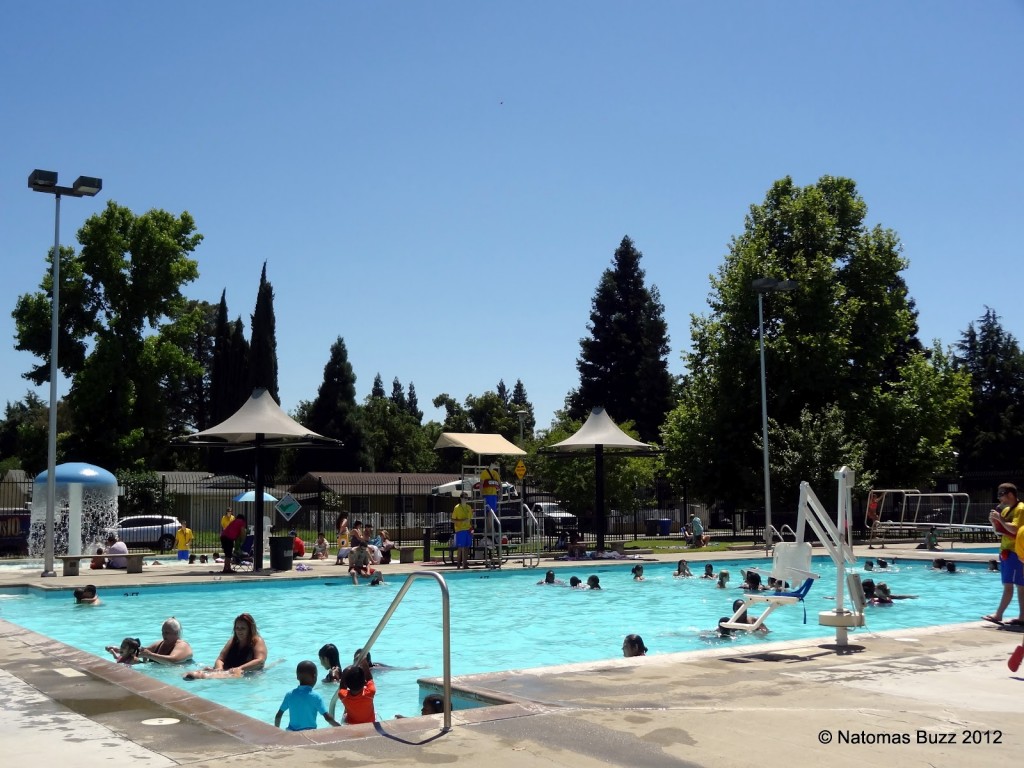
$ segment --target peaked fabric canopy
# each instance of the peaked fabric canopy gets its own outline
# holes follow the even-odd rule
[[[620,449],[617,454],[652,456],[660,452],[657,448],[634,439],[622,431],[611,419],[603,407],[594,407],[586,422],[574,435],[542,450],[546,453],[566,454],[582,452],[593,452],[595,461],[595,508],[597,528],[597,549],[604,549],[606,521],[604,483],[604,448]]]
[[[442,433],[433,448],[437,449],[451,447],[458,447],[463,448],[479,455],[527,455],[525,451],[498,434],[456,433]]]
[[[183,441],[195,445],[228,444],[254,444],[259,434],[264,446],[278,441],[289,442],[300,441],[317,442],[327,444],[340,442],[311,431],[287,415],[266,389],[256,389],[238,411],[220,424],[203,431],[186,436]]]
[[[221,423],[206,430],[183,437],[179,441],[185,444],[200,447],[251,446],[254,450],[254,482],[255,488],[253,497],[269,501],[269,497],[264,492],[264,481],[261,471],[261,457],[264,448],[291,445],[341,445],[340,441],[320,435],[306,428],[287,415],[266,389],[257,388],[237,412]],[[258,573],[262,570],[263,556],[264,521],[262,514],[255,513],[254,565],[253,572]],[[230,570],[230,563],[225,563],[225,571]]]
[[[640,449],[646,451],[652,450],[651,446],[634,439],[622,431],[611,419],[603,407],[595,407],[582,427],[572,436],[549,447],[549,450],[568,451],[589,451],[599,445],[616,448]]]

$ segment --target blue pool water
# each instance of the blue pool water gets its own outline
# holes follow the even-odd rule
[[[778,640],[834,637],[834,630],[818,625],[817,612],[831,609],[836,574],[830,560],[816,557],[814,567],[822,575],[807,597],[807,623],[802,605],[780,608],[767,621],[772,631],[722,640],[712,631],[720,617],[731,614],[731,602],[742,595],[739,569],[767,565],[767,561],[720,562],[716,568],[730,570],[732,587],[718,590],[715,580],[673,578],[674,564],[646,563],[646,581],[634,582],[629,570],[632,563],[586,564],[556,572],[559,577],[598,575],[604,588],[597,592],[536,585],[544,570],[445,574],[451,593],[452,667],[454,675],[537,667],[619,657],[624,634],[640,633],[652,655],[722,646],[745,647]],[[269,648],[270,669],[252,678],[210,681],[183,681],[183,669],[144,663],[135,669],[270,723],[285,693],[296,685],[293,669],[302,659],[316,660],[319,647],[330,641],[340,647],[343,664],[367,640],[401,585],[398,577],[384,587],[355,586],[341,578],[272,582],[239,582],[101,590],[102,606],[75,607],[69,590],[56,592],[38,590],[0,591],[0,617],[102,657],[103,647],[137,635],[145,644],[158,640],[163,619],[176,615],[200,665],[212,664],[230,634],[233,617],[242,612],[252,613]],[[999,576],[982,565],[961,565],[955,575],[931,570],[928,563],[902,561],[869,574],[876,582],[886,581],[894,594],[917,594],[919,599],[869,607],[867,632],[969,621],[994,608],[1000,588]],[[420,579],[414,584],[373,648],[373,660],[396,667],[376,673],[378,718],[419,713],[418,677],[441,676],[441,602],[437,583]],[[703,564],[693,560],[690,567],[699,575]],[[334,690],[320,685],[325,701]]]

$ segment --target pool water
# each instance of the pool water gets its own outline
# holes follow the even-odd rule
[[[646,581],[633,581],[629,563],[581,563],[578,569],[559,569],[557,577],[599,575],[603,589],[589,592],[535,584],[544,577],[543,569],[445,574],[450,593],[452,675],[530,668],[619,657],[624,634],[640,633],[651,655],[702,649],[729,644],[738,648],[778,640],[834,637],[834,630],[817,624],[817,612],[831,609],[836,573],[828,558],[815,558],[814,567],[823,577],[814,584],[804,605],[780,607],[769,617],[770,634],[750,633],[723,640],[713,630],[721,616],[731,615],[731,601],[742,596],[740,568],[770,567],[769,561],[718,562],[716,567],[730,571],[730,588],[718,589],[714,579],[672,577],[674,564],[645,563]],[[331,641],[339,647],[343,664],[367,640],[398,590],[400,577],[381,587],[353,586],[348,579],[332,578],[272,582],[234,582],[101,590],[102,606],[74,606],[70,591],[0,590],[0,617],[102,657],[105,644],[118,645],[125,636],[140,637],[145,645],[159,639],[161,622],[171,614],[180,620],[198,665],[212,664],[230,635],[234,616],[245,611],[253,615],[269,649],[268,670],[244,679],[183,681],[184,668],[143,663],[135,669],[263,721],[271,722],[285,693],[296,685],[294,670],[299,660],[316,660],[319,647]],[[927,562],[902,561],[861,576],[888,583],[893,594],[917,594],[920,598],[867,608],[867,627],[852,634],[975,620],[997,604],[1000,578],[983,564],[962,564],[954,574],[932,570]],[[394,668],[376,671],[378,719],[417,714],[421,704],[417,678],[442,675],[441,599],[434,580],[416,580],[371,652],[374,660]],[[322,684],[317,687],[327,702],[334,689]],[[702,573],[702,562],[690,562],[695,575]]]

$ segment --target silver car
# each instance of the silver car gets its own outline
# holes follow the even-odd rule
[[[129,547],[148,547],[165,551],[173,548],[175,534],[180,527],[179,521],[174,516],[156,515],[140,515],[126,517],[120,520],[115,528],[108,529],[106,533],[115,535]]]

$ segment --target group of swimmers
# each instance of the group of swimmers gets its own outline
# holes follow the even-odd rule
[[[275,718],[275,725],[280,726],[284,713],[289,712],[288,730],[304,730],[315,728],[320,714],[332,727],[342,724],[334,717],[339,700],[344,708],[343,722],[350,724],[375,722],[376,718],[373,702],[376,690],[372,669],[385,667],[373,663],[369,653],[360,648],[355,651],[352,665],[341,667],[337,646],[328,643],[319,650],[320,665],[328,671],[323,682],[338,686],[327,705],[313,688],[318,678],[316,664],[311,661],[301,661],[296,668],[296,677],[299,685],[285,696]],[[266,644],[260,635],[254,618],[249,613],[242,613],[235,618],[231,637],[225,644],[213,665],[189,671],[183,675],[185,680],[234,678],[264,670],[268,653]],[[172,616],[162,624],[162,639],[144,647],[139,638],[126,637],[118,646],[106,645],[106,650],[118,663],[130,665],[146,662],[169,664],[183,664],[193,660],[192,647],[181,636],[181,624]],[[435,714],[444,712],[444,699],[437,695],[429,695],[424,700],[421,714]],[[82,598],[89,601],[89,589],[84,587]],[[97,601],[95,587],[91,587],[92,599]]]
[[[601,590],[600,580],[597,575],[590,575],[585,583],[578,576],[571,576],[567,584],[563,579],[557,579],[553,570],[548,570],[542,580],[536,583],[539,585],[554,586],[567,586],[573,589],[584,590]]]

